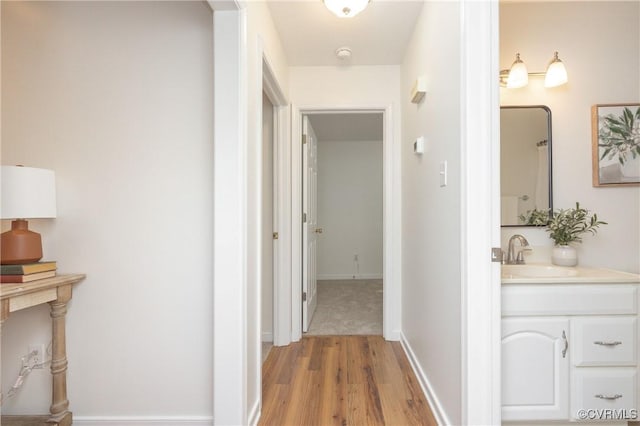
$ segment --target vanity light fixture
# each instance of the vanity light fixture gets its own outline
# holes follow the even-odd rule
[[[526,86],[528,83],[528,71],[525,64],[521,59],[519,53],[516,54],[516,59],[513,63],[508,73],[506,85],[507,88],[518,88]]]
[[[567,72],[563,62],[558,58],[558,52],[555,50],[553,60],[549,64],[545,74],[545,87],[554,87],[559,86],[564,84],[568,81]]]
[[[557,50],[547,68],[546,72],[528,72],[524,63],[521,59],[519,53],[516,54],[516,59],[509,70],[500,70],[500,86],[508,88],[520,88],[527,85],[529,76],[545,76],[545,82],[544,84],[546,88],[556,87],[564,84],[568,82],[567,72],[563,62],[559,59]]]
[[[368,4],[370,0],[323,0],[324,5],[333,13],[340,18],[350,18],[356,15],[365,9]]]

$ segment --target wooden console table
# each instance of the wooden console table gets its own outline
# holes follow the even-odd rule
[[[67,304],[72,296],[72,287],[85,278],[85,274],[73,274],[71,275],[59,275],[55,277],[26,283],[12,284],[1,284],[0,289],[0,325],[13,312],[46,303],[50,304],[52,323],[52,349],[51,372],[53,380],[52,391],[52,402],[49,415],[39,416],[2,416],[1,425],[35,425],[39,424],[65,426],[72,425],[72,413],[68,410],[69,404],[67,397],[66,375],[67,367],[65,327],[65,317],[67,310]]]

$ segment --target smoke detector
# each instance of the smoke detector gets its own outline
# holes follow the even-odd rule
[[[351,49],[348,47],[339,47],[335,52],[336,56],[341,60],[345,60],[350,58],[352,53]]]

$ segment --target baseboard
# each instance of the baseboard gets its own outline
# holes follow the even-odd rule
[[[410,364],[427,399],[438,425],[448,425],[452,424],[445,412],[429,381],[428,377],[422,369],[411,347],[403,333],[401,331],[400,336],[400,341],[404,350],[407,355]]]
[[[252,409],[250,410],[248,420],[248,425],[252,426],[256,426],[258,423],[260,416],[260,401],[257,400],[254,405]]]
[[[402,333],[398,330],[390,330],[387,335],[386,333],[384,336],[385,340],[390,341],[401,341]]]
[[[356,274],[358,275],[350,274],[317,274],[317,280],[341,280],[364,279],[383,279],[383,274]]]
[[[207,416],[123,416],[81,416],[73,415],[73,422],[74,426],[213,426],[213,417]]]
[[[271,332],[263,332],[261,336],[261,342],[273,342],[273,333]]]

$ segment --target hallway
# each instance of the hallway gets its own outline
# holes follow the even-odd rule
[[[428,426],[437,424],[402,348],[399,342],[387,342],[380,336],[315,336],[305,338],[286,347],[273,347],[263,367],[263,404],[260,425],[283,426],[292,425],[421,425]]]

